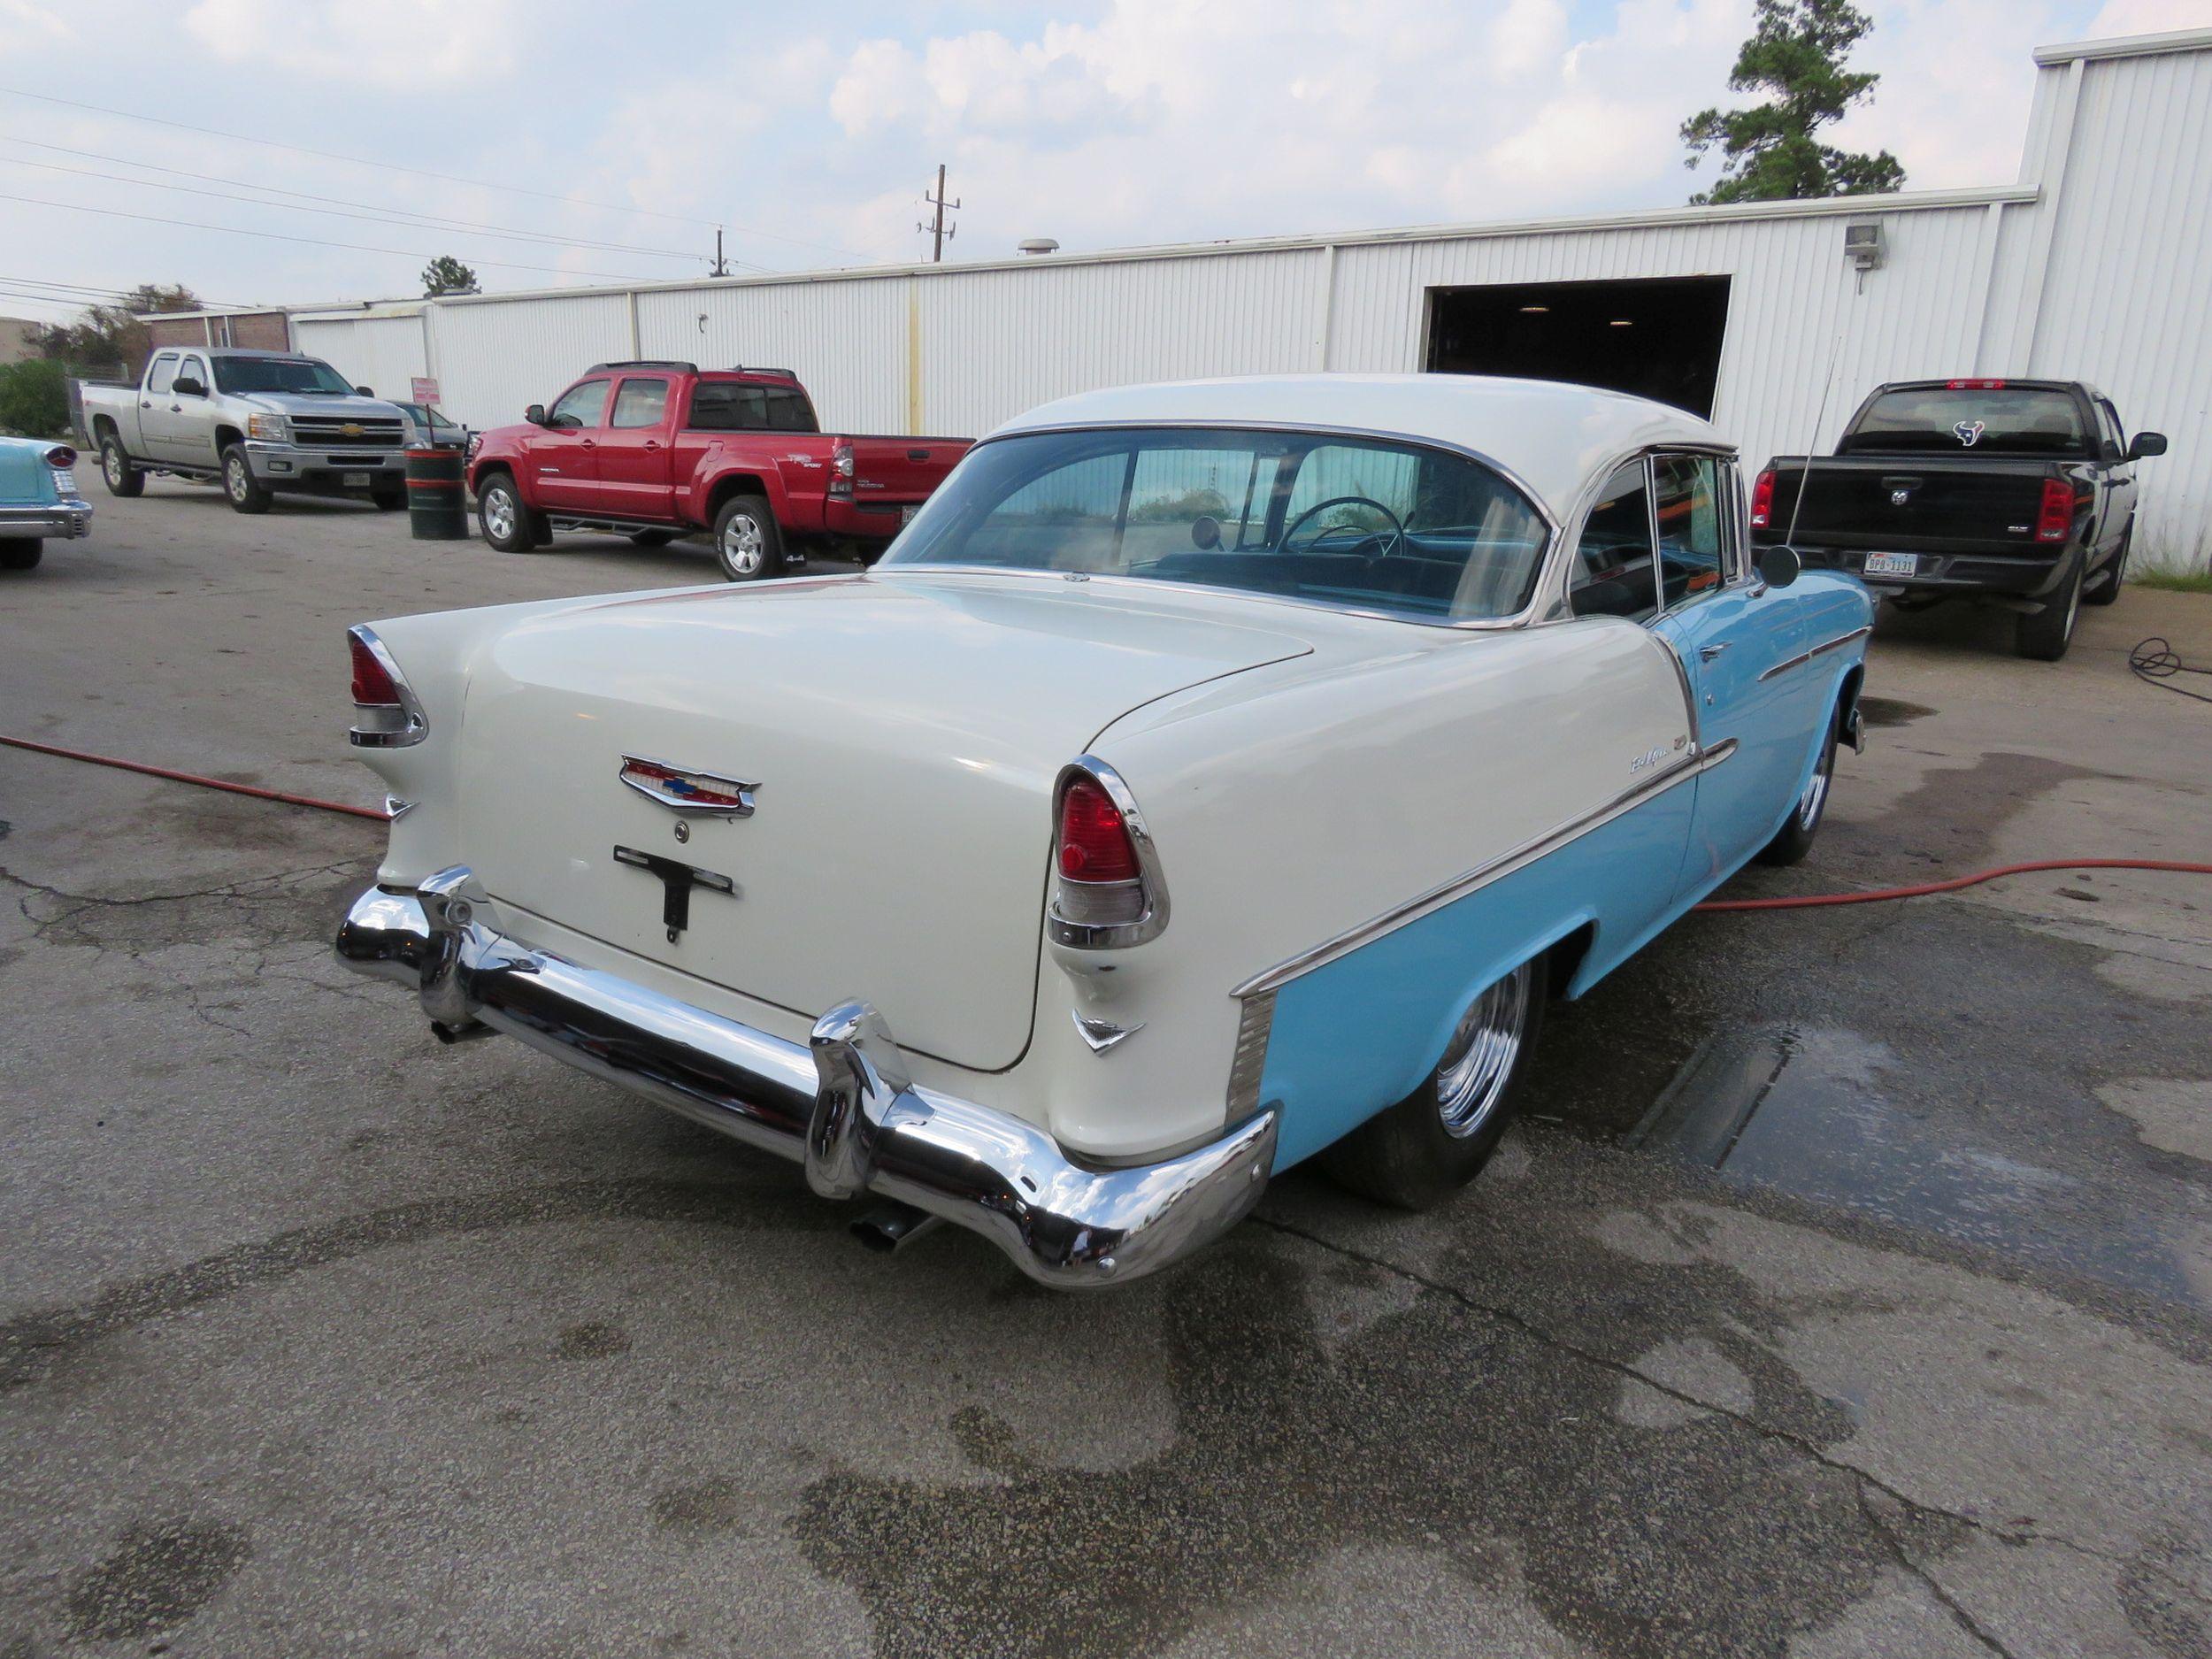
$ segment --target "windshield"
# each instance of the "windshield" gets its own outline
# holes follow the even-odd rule
[[[217,357],[214,371],[219,390],[234,394],[280,393],[310,395],[352,395],[353,388],[327,364],[314,359],[288,358]]]
[[[956,565],[1116,575],[1277,595],[1433,622],[1509,618],[1529,604],[1547,543],[1547,526],[1527,499],[1494,471],[1469,457],[1371,439],[1230,429],[1142,430],[1023,434],[979,445],[924,508],[882,562],[894,566]]]
[[[1997,385],[1906,388],[1878,394],[1838,448],[1842,455],[1862,450],[1958,452],[1963,450],[2004,451],[2039,455],[2085,456],[2090,449],[2078,404],[2071,393],[2059,389]]]

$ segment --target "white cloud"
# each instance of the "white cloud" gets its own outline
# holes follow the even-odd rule
[[[352,0],[197,0],[184,18],[185,28],[200,45],[225,62],[263,65],[290,73],[399,89],[502,74],[512,66],[512,43],[529,24],[519,0],[382,0],[369,5]]]
[[[2212,27],[2212,0],[2108,0],[2082,35],[2080,38],[2093,39]]]

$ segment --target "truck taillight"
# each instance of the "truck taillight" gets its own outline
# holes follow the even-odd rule
[[[831,456],[832,479],[828,488],[830,495],[848,498],[854,494],[854,480],[856,470],[854,451],[849,441],[840,438],[833,442]]]
[[[1947,381],[1947,388],[1952,390],[1994,390],[2004,389],[2008,384],[2004,379],[1958,379]]]
[[[1064,771],[1058,791],[1055,851],[1056,878],[1049,910],[1050,935],[1056,943],[1087,949],[1110,949],[1139,943],[1156,936],[1166,925],[1166,887],[1150,838],[1125,782],[1108,764],[1087,756]]]
[[[1770,527],[1776,480],[1774,469],[1765,469],[1757,475],[1753,488],[1750,511],[1750,525],[1755,528]]]
[[[388,649],[369,627],[357,626],[349,630],[352,700],[357,714],[348,737],[356,747],[403,747],[420,741],[426,733],[427,720]]]
[[[2040,542],[2063,542],[2070,537],[2077,497],[2070,482],[2052,479],[2044,480],[2036,530],[2036,540]]]

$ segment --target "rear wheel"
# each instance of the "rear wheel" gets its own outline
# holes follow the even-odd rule
[[[121,498],[134,498],[143,494],[144,473],[131,463],[118,437],[110,432],[103,436],[100,447],[103,481],[111,495]]]
[[[522,502],[511,475],[502,472],[488,477],[478,488],[478,508],[480,525],[485,541],[498,551],[526,554],[539,544],[533,517]]]
[[[1799,863],[1808,855],[1821,825],[1832,790],[1840,720],[1840,705],[1831,714],[1822,748],[1808,781],[1791,816],[1771,841],[1755,856],[1759,863],[1783,867]]]
[[[714,526],[716,557],[727,580],[749,581],[779,574],[783,565],[781,540],[778,526],[765,499],[751,495],[734,496],[721,508]]]
[[[2077,560],[2060,588],[2046,598],[2041,611],[2020,615],[2016,625],[2016,650],[2019,656],[2034,660],[2055,662],[2065,657],[2073,637],[2083,597],[2083,573],[2080,560]]]
[[[1416,1211],[1433,1206],[1469,1181],[1488,1160],[1517,1108],[1521,1085],[1541,1023],[1546,988],[1543,956],[1521,964],[1479,994],[1463,1014],[1438,1065],[1412,1094],[1363,1125],[1321,1155],[1323,1166],[1339,1183],[1379,1202]]]
[[[241,445],[234,444],[224,451],[221,478],[226,496],[235,511],[245,514],[259,514],[266,511],[273,500],[272,494],[254,478],[246,452]]]
[[[11,538],[0,541],[0,569],[21,571],[35,568],[40,562],[42,556],[42,539]]]
[[[2132,523],[2124,534],[2120,551],[2098,577],[2094,585],[2085,589],[2082,595],[2083,603],[2098,606],[2109,606],[2119,597],[2131,547]]]
[[[644,549],[655,549],[668,545],[677,539],[675,532],[659,529],[647,529],[630,533],[628,538],[634,545]]]

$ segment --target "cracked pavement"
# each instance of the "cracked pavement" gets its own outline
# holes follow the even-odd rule
[[[2212,887],[2178,875],[2062,872],[1907,905],[1689,919],[1546,1029],[1525,1121],[1459,1201],[1420,1217],[1377,1211],[1301,1170],[1275,1183],[1256,1217],[1188,1268],[1100,1297],[1052,1296],[969,1236],[943,1229],[888,1261],[857,1250],[789,1165],[751,1154],[503,1041],[440,1048],[404,995],[337,969],[326,937],[375,863],[374,826],[0,749],[0,1655],[1339,1654],[2206,1656],[2212,1631]],[[0,731],[356,803],[376,791],[343,755],[345,622],[397,611],[707,579],[707,553],[573,537],[533,558],[407,539],[403,519],[314,503],[239,519],[210,492],[158,481],[0,591]],[[1876,724],[1807,865],[1740,878],[1737,894],[1828,891],[2070,853],[2212,859],[2212,713],[2130,680],[2125,647],[2151,632],[2212,663],[2212,601],[2130,591],[2055,668],[2011,659],[2000,618],[1886,618],[1869,675]]]

